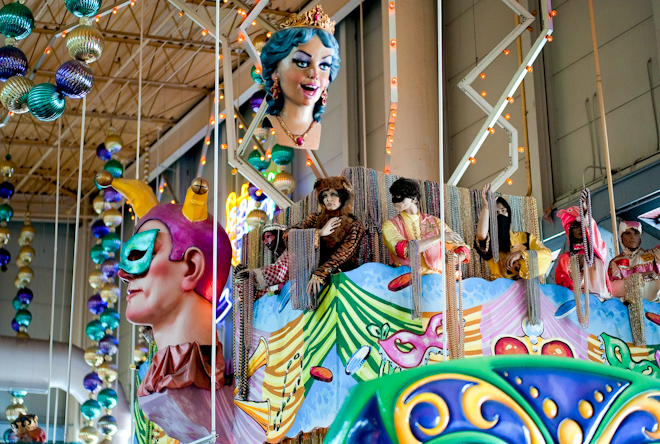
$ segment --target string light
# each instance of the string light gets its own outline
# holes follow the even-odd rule
[[[269,38],[273,35],[272,34],[270,31],[266,33],[266,37]]]
[[[389,8],[392,9],[396,8],[395,7],[395,3],[394,2],[390,2],[389,4]]]
[[[532,26],[528,26],[527,29],[529,32],[533,32],[534,28]]]
[[[208,34],[208,30],[207,29],[203,29],[201,32],[202,36],[206,36]]]
[[[510,50],[506,49],[503,50],[504,55],[508,56],[510,54]]]
[[[555,17],[557,15],[557,11],[556,10],[552,10],[549,14],[550,17]]]
[[[164,188],[162,187],[159,188],[159,193],[163,193],[164,192]]]
[[[219,54],[218,59],[221,60],[223,59],[223,55],[221,54]],[[223,96],[222,98],[224,98]]]
[[[241,138],[239,138],[238,141],[239,144],[242,144],[243,143],[243,139]]]
[[[507,121],[508,120],[511,118],[510,114],[505,114],[504,117]]]
[[[219,113],[219,118],[222,120],[226,118],[226,115],[222,113],[220,115]]]
[[[10,111],[9,114],[10,116],[14,116],[15,113],[12,111]]]
[[[514,98],[510,96],[508,96],[506,100],[510,103],[513,103],[514,102]]]
[[[206,164],[206,159],[204,158],[201,159],[201,164],[204,165]]]
[[[131,220],[134,221],[135,220],[135,216],[133,215],[131,215]]]
[[[390,144],[394,142],[393,138],[392,136],[388,136],[388,140],[387,138],[388,143],[390,143]]]
[[[208,137],[205,141],[205,142],[207,146],[210,145],[211,142],[209,138]]]
[[[220,100],[224,100],[225,96],[222,94],[220,94],[219,97]],[[224,118],[224,115],[225,114],[221,114],[222,117],[220,118]]]
[[[274,129],[271,129],[270,133],[272,134],[270,135],[275,135],[276,133]]]
[[[268,159],[272,158],[272,154],[271,151],[268,151],[266,154],[267,158],[270,158]]]
[[[507,178],[506,181],[506,182],[508,185],[512,185],[513,182],[511,178]]]
[[[489,127],[488,130],[488,131],[490,134],[494,134],[495,130],[493,127]]]
[[[384,170],[384,174],[389,175],[390,175],[390,170],[389,168],[385,168]]]
[[[179,17],[183,17],[184,14],[183,11],[179,11],[178,14]]]
[[[238,125],[239,129],[243,129],[244,127],[245,126],[241,123]]]
[[[257,21],[256,20],[252,20],[254,21],[250,24],[253,26],[256,26],[257,25]]]
[[[388,130],[394,131],[395,129],[395,125],[392,123],[390,123],[388,128],[390,129]]]
[[[235,120],[237,118],[237,114],[234,114],[233,118],[234,117]]]
[[[66,30],[65,32],[64,30],[61,35],[62,38],[65,38],[67,34]]]
[[[479,74],[479,76],[481,79],[485,79],[486,78],[486,74],[483,72]]]
[[[473,157],[469,157],[469,160],[470,164],[474,164],[476,163],[476,159]]]
[[[457,270],[455,273],[455,277],[457,281],[458,280],[461,278],[461,270]]]
[[[236,175],[238,170],[235,168],[234,167],[231,171],[232,176],[233,175]]]
[[[95,18],[95,22],[97,22],[97,24],[100,20],[100,15],[97,15]]]
[[[307,166],[311,166],[312,164],[312,163],[311,159],[307,159],[306,164]]]
[[[525,147],[523,146],[519,146],[518,149],[519,152],[522,153],[525,151]]]
[[[50,46],[49,48],[48,46],[45,51],[46,54],[50,54],[51,50]]]
[[[484,97],[488,94],[487,93],[484,89],[484,91],[482,91],[480,95],[483,97]]]
[[[533,67],[531,66],[526,66],[526,68],[527,72],[531,72],[533,71]]]
[[[265,157],[264,156],[260,156],[260,160],[263,161],[265,161]]]
[[[257,74],[261,74],[262,71],[260,66],[256,66],[255,69],[255,73]]]
[[[397,115],[396,111],[392,110],[394,111],[391,111],[391,114],[392,118],[396,118],[397,116]]]
[[[253,145],[253,150],[257,150],[258,148],[258,146],[257,145]]]
[[[396,77],[392,77],[391,82],[394,85],[398,84],[397,83],[397,79]]]
[[[392,39],[390,42],[390,45],[393,47],[397,46],[396,45],[396,39]]]
[[[210,119],[210,125],[215,125],[215,120],[212,116]]]
[[[387,155],[391,155],[391,148],[389,147],[386,148],[386,153]]]
[[[112,11],[112,14],[117,14],[118,10],[117,6],[116,8],[115,6]]]
[[[173,198],[171,201],[171,204],[175,204],[175,200]]]
[[[553,37],[552,35],[548,35],[547,34],[546,39],[548,42],[552,42],[553,41]]]
[[[238,41],[238,42],[242,43],[245,39],[244,35],[243,34],[239,34],[237,39]]]
[[[131,0],[130,5],[131,6],[135,6],[135,0]]]
[[[128,210],[128,212],[131,213],[133,212],[132,206],[131,208],[129,205]]]
[[[256,196],[258,197],[262,195],[263,193],[264,192],[260,189],[258,189],[255,193]]]
[[[223,143],[222,145],[221,143],[221,149],[225,150],[226,149],[228,148],[228,145]]]

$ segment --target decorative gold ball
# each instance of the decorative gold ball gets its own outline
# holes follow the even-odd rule
[[[93,26],[81,24],[69,32],[66,37],[66,46],[68,51],[72,58],[83,61],[87,63],[91,63],[97,60],[101,55],[104,49],[105,41],[101,32]]]
[[[29,109],[27,103],[27,97],[29,92],[34,86],[33,81],[26,77],[20,76],[11,76],[5,83],[0,94],[0,101],[5,108],[16,114],[28,113]]]
[[[284,194],[288,194],[292,193],[296,186],[296,182],[294,177],[289,173],[285,171],[281,171],[274,178],[272,183],[275,188]]]
[[[17,332],[15,337],[17,338],[26,339],[30,339],[30,335],[26,332],[22,331],[18,332]]]
[[[260,226],[264,224],[268,221],[268,215],[262,210],[258,209],[254,209],[247,215],[246,222],[250,230]]]
[[[110,209],[105,211],[102,215],[102,219],[106,226],[111,227],[109,228],[118,227],[122,222],[122,216],[120,212],[116,209]]]
[[[198,177],[193,180],[191,184],[191,188],[194,193],[198,195],[203,195],[207,193],[209,189],[209,185],[207,180],[202,177]]]
[[[11,422],[17,419],[21,415],[27,415],[27,409],[25,405],[23,405],[23,400],[20,398],[13,398],[13,403],[6,408],[5,413],[8,421]]]
[[[6,244],[10,241],[11,237],[11,231],[6,227],[0,227],[0,244]]]
[[[16,165],[10,160],[7,159],[0,162],[0,175],[7,177],[11,177],[16,169]]]
[[[113,180],[113,177],[111,173],[105,170],[101,170],[96,174],[95,179],[95,181],[100,187],[105,188],[111,185]]]
[[[123,141],[121,137],[117,134],[114,127],[110,127],[106,133],[106,138],[104,142],[106,148],[109,152],[114,154],[118,152],[122,149],[123,145]]]
[[[93,208],[96,213],[100,215],[104,211],[108,209],[110,209],[110,204],[104,200],[103,196],[99,194],[98,196],[93,199]]]
[[[104,362],[104,358],[99,349],[98,346],[91,346],[84,351],[84,359],[87,364],[91,367],[97,367]]]
[[[79,441],[83,444],[97,444],[99,440],[97,428],[90,426],[86,426],[79,430],[78,437]]]
[[[253,44],[258,53],[260,54],[262,49],[266,43],[267,38],[265,34],[258,34],[252,41]]]
[[[120,294],[120,290],[118,286],[112,283],[107,283],[102,286],[100,291],[100,295],[103,301],[107,303],[109,307],[110,306],[115,305],[119,298]]]
[[[105,362],[98,367],[97,372],[102,381],[107,384],[111,384],[113,382],[117,379],[117,375],[118,373],[116,365],[109,362]]]
[[[107,283],[107,278],[105,274],[99,270],[93,270],[88,277],[88,281],[91,287],[96,290],[100,288]]]
[[[14,285],[15,285],[17,289],[21,289],[25,287],[26,285],[18,276],[15,278]]]
[[[31,263],[36,253],[34,249],[29,245],[25,245],[21,247],[21,248],[18,255],[18,258],[23,261],[26,265]]]
[[[20,279],[26,285],[30,283],[33,277],[33,271],[30,267],[26,266],[20,268],[18,274],[18,279]]]
[[[26,224],[21,228],[18,239],[19,245],[23,246],[31,244],[34,239],[36,235],[36,229],[32,225]]]

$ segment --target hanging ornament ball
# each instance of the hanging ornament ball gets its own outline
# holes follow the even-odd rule
[[[103,382],[99,376],[96,372],[92,371],[85,376],[83,380],[83,385],[85,389],[91,393],[94,393],[100,390],[103,386]]]
[[[33,291],[28,288],[22,288],[18,290],[16,297],[21,303],[28,305],[30,304],[33,298]]]
[[[114,127],[110,126],[106,132],[105,146],[108,151],[113,154],[117,153],[122,149],[123,145],[123,141],[120,136],[116,133],[116,129]]]
[[[17,298],[19,297],[14,297],[14,298],[12,301],[12,305],[14,309],[18,311],[19,310],[27,308],[26,304],[24,304]]]
[[[9,251],[4,248],[0,248],[0,268],[3,272],[7,270],[7,265],[10,261],[11,259],[11,255]]]
[[[99,59],[103,51],[105,42],[102,33],[90,24],[82,24],[83,20],[81,20],[81,24],[68,33],[66,37],[66,46],[69,53],[73,59],[83,61],[87,63],[91,63]]]
[[[106,334],[99,342],[99,349],[102,354],[112,356],[116,354],[118,349],[118,341],[115,336],[110,334]]]
[[[266,94],[267,93],[263,90],[257,90],[252,96],[249,100],[249,105],[253,112],[258,112],[261,105],[265,98]]]
[[[118,161],[114,159],[109,161],[104,165],[104,170],[110,172],[113,178],[119,178],[122,176],[123,172],[123,168],[122,164]]]
[[[19,233],[18,241],[20,246],[29,245],[33,242],[36,235],[36,229],[31,225],[30,226],[27,222],[21,229]]]
[[[91,313],[95,315],[99,315],[103,313],[107,309],[107,305],[105,301],[101,298],[100,294],[95,294],[90,296],[87,302],[88,309]]]
[[[112,409],[117,406],[118,402],[118,396],[115,390],[111,388],[103,388],[97,395],[97,400],[101,405],[105,409]]]
[[[15,76],[24,76],[27,72],[27,58],[21,50],[14,46],[8,45],[0,48],[0,80],[5,81],[9,78]]]
[[[113,203],[119,202],[121,201],[123,197],[120,192],[116,191],[114,188],[108,187],[110,188],[105,188],[103,191],[103,197],[106,202]]]
[[[120,294],[120,290],[118,286],[112,283],[109,283],[104,285],[101,289],[100,294],[101,298],[111,307],[116,304],[119,298]]]
[[[0,206],[0,222],[10,222],[13,216],[13,208],[8,204],[3,204],[1,205]]]
[[[283,146],[276,143],[271,150],[271,159],[276,165],[281,166],[290,164],[294,158],[294,149],[290,147]]]
[[[92,232],[92,233],[97,239],[101,239],[106,235],[109,233],[109,229],[102,220],[99,219],[93,223],[91,228]]]
[[[254,66],[252,66],[251,71],[251,76],[254,82],[258,84],[259,85],[264,85],[264,81],[261,75],[261,74],[256,72],[256,67]]]
[[[101,322],[106,329],[110,329],[112,330],[116,329],[119,325],[120,321],[120,317],[119,313],[115,310],[111,308],[107,308],[100,317]]]
[[[9,228],[5,227],[0,227],[0,245],[6,244],[10,241],[11,237],[11,232]]]
[[[12,319],[11,324],[12,329],[17,332],[20,332],[21,328],[20,324],[15,320],[17,319]]]
[[[100,377],[106,384],[110,384],[116,380],[118,373],[116,365],[106,361],[98,367],[98,372]]]
[[[0,198],[5,199],[10,199],[13,195],[15,190],[14,185],[7,181],[0,183]]]
[[[96,152],[97,156],[100,160],[104,161],[108,161],[112,159],[112,153],[110,153],[105,147],[105,145],[106,144],[102,143],[97,147]]]
[[[262,156],[261,155],[258,150],[253,150],[248,157],[248,162],[259,171],[263,171],[269,167],[270,163],[270,159]]]
[[[117,421],[112,415],[106,415],[98,419],[97,428],[102,434],[106,436],[110,436],[114,435],[117,431]]]
[[[77,99],[84,97],[91,91],[94,80],[94,75],[92,70],[86,62],[78,60],[69,60],[60,66],[56,73],[56,84],[60,91],[67,97]]]
[[[0,162],[0,174],[6,177],[11,177],[16,169],[16,165],[11,161],[11,156],[10,154],[6,154],[5,159],[4,161]]]
[[[14,318],[18,323],[20,326],[24,326],[25,327],[29,326],[32,320],[32,315],[30,311],[22,309],[22,310],[17,311],[17,312]]]
[[[14,286],[15,284],[16,288],[20,289],[25,287],[25,285],[17,276],[14,281]],[[6,271],[6,266],[5,268],[1,271]]]
[[[0,9],[0,34],[13,39],[18,40],[23,39],[29,35],[34,27],[34,18],[30,9],[22,3],[16,2],[12,2],[7,4]]]
[[[136,345],[134,349],[134,361],[137,363],[146,362],[149,350],[149,345],[144,341],[139,341]]]
[[[274,187],[284,194],[290,194],[295,189],[296,183],[295,179],[292,174],[285,171],[280,171],[275,177],[272,183]]]
[[[100,214],[104,212],[105,210],[110,209],[109,203],[105,201],[103,195],[97,195],[93,200],[93,201],[92,205],[95,212],[100,215]]]
[[[114,253],[118,251],[121,247],[121,239],[118,233],[112,232],[107,235],[102,239],[101,244],[105,251],[109,253]]]
[[[30,267],[26,266],[19,268],[18,277],[25,285],[28,285],[31,281],[33,277],[33,271]]]
[[[260,127],[256,129],[255,128],[254,135],[260,143],[265,143],[269,134],[269,129],[267,128]]]
[[[96,319],[89,322],[86,326],[86,333],[89,338],[93,341],[97,342],[101,340],[105,335],[105,329],[99,320]]]
[[[20,76],[13,76],[6,80],[4,87],[0,93],[0,101],[6,109],[17,114],[27,113],[29,110],[27,101],[29,92],[34,86],[33,81],[28,78]]]
[[[88,399],[82,404],[80,408],[80,412],[83,417],[89,421],[93,420],[100,416],[101,412],[101,406],[96,400],[92,399]]]
[[[88,281],[90,285],[93,289],[99,289],[107,282],[107,278],[105,274],[101,270],[95,269],[90,273],[88,277]]]
[[[97,346],[91,346],[84,351],[84,358],[86,363],[91,367],[96,367],[100,365],[104,362],[104,357],[100,352]]]
[[[77,17],[90,17],[95,15],[99,10],[101,6],[102,0],[65,0],[65,5],[68,11]]]
[[[98,189],[101,190],[112,185],[113,177],[111,173],[105,170],[100,170],[102,171],[97,172],[95,176],[95,183]]]
[[[259,34],[252,39],[252,42],[257,52],[260,54],[262,49],[266,43],[267,39],[267,38],[266,34]]]
[[[30,264],[32,261],[36,253],[34,249],[30,245],[26,245],[21,247],[19,251],[18,258],[25,264]]]
[[[86,426],[79,430],[78,434],[78,438],[81,444],[97,444],[99,441],[98,432],[96,428],[92,426]]]
[[[268,217],[266,213],[262,210],[258,209],[254,209],[247,215],[246,222],[250,230],[263,225],[268,221]]]
[[[101,245],[97,244],[92,247],[90,251],[90,257],[95,264],[99,265],[102,263],[107,259],[108,259],[108,255]]]
[[[260,188],[253,184],[250,184],[248,188],[248,193],[251,198],[258,202],[261,202],[267,198],[267,195]]]
[[[14,402],[7,407],[5,411],[5,414],[8,421],[11,422],[17,419],[21,415],[27,415],[27,407],[23,404],[23,400],[19,398],[20,399],[15,398]]]
[[[116,209],[110,209],[105,211],[102,215],[103,220],[105,224],[109,227],[118,227],[122,222],[122,216],[120,212]]]
[[[13,444],[18,442],[18,438],[16,436],[13,432],[11,428],[7,428],[9,429],[6,429],[3,435],[3,439],[5,443],[9,443]],[[26,413],[27,415],[27,410]]]
[[[109,279],[113,278],[117,275],[119,268],[119,261],[115,258],[109,258],[101,264],[101,270],[105,275]]]
[[[47,83],[43,83],[34,86],[28,94],[27,100],[27,104],[31,114],[39,120],[44,122],[53,121],[60,117],[63,113],[65,108],[65,99],[54,84]]]

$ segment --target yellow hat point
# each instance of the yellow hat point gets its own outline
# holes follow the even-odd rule
[[[206,220],[208,216],[208,212],[207,205],[209,185],[207,180],[202,177],[197,177],[192,181],[191,185],[187,191],[182,211],[184,216],[190,221],[194,222]]]
[[[139,217],[143,217],[145,214],[159,203],[153,189],[148,185],[143,182],[136,179],[114,179],[112,182],[112,187],[123,195],[132,204],[135,214]]]

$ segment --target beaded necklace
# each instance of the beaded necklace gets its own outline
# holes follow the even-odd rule
[[[576,312],[579,324],[584,328],[589,327],[589,290],[588,273],[584,273],[584,276],[581,275],[580,268],[582,260],[581,255],[571,253],[569,261],[571,269],[571,276],[573,280],[574,294],[576,305]],[[582,307],[581,284],[584,279],[585,308],[583,314]]]
[[[423,314],[423,308],[421,274],[421,253],[420,253],[417,239],[413,239],[408,242],[408,254],[410,259],[411,279],[411,293],[412,297],[411,312],[411,316],[413,320],[416,319],[421,318]]]
[[[529,276],[526,282],[527,304],[527,315],[530,325],[540,325],[541,321],[541,303],[539,282],[538,255],[536,250],[530,249],[527,252],[527,264]]]
[[[643,276],[639,273],[635,273],[624,279],[626,293],[624,300],[628,306],[628,310],[634,345],[640,347],[645,346],[646,342],[645,323],[644,319],[645,315],[643,304],[643,298],[642,289],[644,285]]]
[[[318,268],[319,258],[319,249],[315,248],[315,244],[317,233],[316,228],[310,229],[294,229],[289,232],[290,277],[291,281],[290,297],[293,310],[307,311],[316,309],[317,305],[317,294],[311,295],[307,293],[306,288],[308,282],[314,271]]]
[[[581,228],[584,247],[585,260],[588,267],[593,266],[594,256],[593,237],[591,201],[589,189],[585,187],[580,194],[579,207],[582,212],[586,205],[586,213],[581,218]]]

